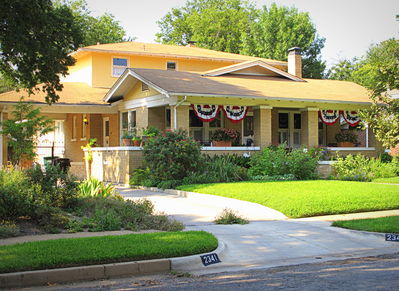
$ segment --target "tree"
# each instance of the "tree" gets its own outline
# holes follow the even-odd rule
[[[280,60],[287,60],[287,49],[299,45],[303,51],[303,77],[322,78],[325,67],[325,63],[320,58],[320,51],[324,46],[325,39],[318,36],[314,25],[311,21],[308,13],[303,13],[294,8],[280,7],[273,3],[268,10],[265,5],[262,9],[256,9],[251,1],[240,0],[190,0],[181,8],[174,8],[163,17],[158,23],[160,31],[156,36],[158,42],[172,44],[185,45],[190,40],[196,41],[199,47],[222,51]]]
[[[62,89],[59,76],[65,76],[69,66],[73,65],[75,60],[68,53],[77,49],[82,41],[81,30],[75,22],[71,9],[62,4],[55,8],[50,0],[1,0],[0,5],[0,73],[12,81],[15,86],[27,88],[30,94],[35,90],[41,90],[47,93],[46,100],[50,104],[56,102],[59,97],[56,92]],[[41,84],[40,88],[35,86]]]
[[[327,74],[327,78],[329,79],[338,80],[350,81],[354,81],[353,74],[359,67],[359,62],[357,58],[353,58],[352,60],[346,59],[340,61],[332,66],[329,70]]]
[[[318,36],[316,30],[315,26],[311,21],[309,14],[304,12],[300,12],[295,8],[279,7],[274,2],[269,9],[265,6],[257,11],[257,21],[250,22],[250,32],[243,35],[243,48],[240,52],[248,55],[287,61],[287,50],[292,47],[300,47],[302,50],[303,76],[313,78],[322,78],[325,69],[325,65],[320,56],[321,50],[324,46],[325,39]]]
[[[241,36],[248,28],[251,18],[253,7],[248,1],[242,0],[192,0],[187,2],[185,6],[181,8],[174,8],[164,16],[161,20],[157,22],[161,31],[156,34],[156,41],[162,43],[184,45],[191,41],[196,41],[199,47],[210,49],[235,53],[239,53],[242,47]]]
[[[399,41],[394,39],[390,39],[373,46],[368,51],[366,56],[358,70],[353,73],[354,80],[370,90],[373,101],[371,108],[362,112],[362,117],[369,125],[373,130],[378,140],[382,142],[383,146],[387,147],[396,146],[399,142],[399,100],[390,96],[389,91],[395,89],[399,89]]]
[[[12,150],[12,158],[11,158],[13,165],[20,164],[22,157],[28,160],[32,160],[36,155],[35,151],[36,145],[36,138],[45,134],[53,130],[52,120],[40,115],[40,108],[34,108],[32,104],[25,102],[22,100],[16,104],[12,113],[11,118],[0,123],[2,129],[0,132],[8,137],[8,144]]]
[[[120,24],[120,22],[116,20],[112,14],[106,13],[98,17],[91,16],[91,12],[88,8],[86,0],[55,0],[55,6],[67,5],[72,10],[75,21],[81,29],[83,36],[83,46],[87,46],[94,45],[98,43],[102,44],[134,40],[126,37],[126,32]]]

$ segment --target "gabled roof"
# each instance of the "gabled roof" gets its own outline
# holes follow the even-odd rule
[[[134,42],[120,42],[122,43],[101,44],[84,47],[71,54],[75,57],[78,57],[86,52],[118,53],[121,54],[144,55],[161,56],[180,58],[203,59],[208,59],[224,61],[242,62],[243,61],[254,60],[261,59],[256,57],[242,55],[206,49],[193,46],[182,46],[148,43]],[[283,61],[261,58],[266,63],[287,67],[287,62]]]
[[[130,89],[129,82],[140,80],[153,88],[162,94],[169,96],[193,96],[216,97],[229,97],[278,100],[313,102],[346,103],[371,104],[367,90],[363,87],[352,82],[331,80],[304,79],[306,82],[297,82],[289,79],[276,77],[261,76],[226,75],[217,77],[205,76],[195,73],[150,69],[135,69],[127,69],[110,90],[105,97],[105,101],[110,102],[114,102],[121,99]]]
[[[219,76],[227,74],[257,75],[272,76],[277,76],[284,77],[290,79],[294,81],[304,81],[303,79],[295,76],[279,69],[270,65],[259,59],[260,60],[256,60],[248,61],[216,69],[208,71],[202,74],[205,76]],[[254,73],[254,69],[258,71]]]
[[[93,88],[85,83],[69,82],[63,82],[63,87],[62,91],[56,93],[60,96],[60,98],[55,105],[109,105],[103,101],[103,98],[109,89],[103,88]],[[22,95],[25,101],[28,101],[37,104],[45,104],[45,99],[46,93],[42,92],[41,90],[31,95],[28,94],[27,91],[22,89],[19,92],[15,91],[11,91],[0,94],[0,103],[15,103],[19,101]]]

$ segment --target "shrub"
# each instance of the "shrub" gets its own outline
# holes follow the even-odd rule
[[[143,186],[145,180],[147,180],[150,176],[150,172],[149,168],[137,168],[139,169],[134,169],[132,173],[129,181],[129,185],[132,186],[140,185]]]
[[[32,216],[33,219],[37,220],[42,227],[48,232],[53,233],[59,233],[63,229],[67,227],[71,220],[67,213],[66,213],[59,208],[44,205],[40,205],[35,209],[35,213]]]
[[[218,224],[248,224],[249,222],[248,220],[242,217],[235,211],[231,209],[227,208],[225,208],[215,219],[215,223]]]
[[[64,172],[59,166],[47,165],[44,172],[41,167],[37,165],[26,171],[30,183],[31,183],[35,193],[34,198],[34,203],[37,205],[43,205],[55,207],[66,208],[73,206],[76,202],[77,196],[77,187],[78,185],[73,177]]]
[[[190,173],[196,171],[200,166],[201,158],[200,147],[199,143],[195,142],[191,137],[188,137],[186,132],[181,130],[177,131],[168,131],[163,134],[148,140],[144,146],[143,152],[145,165],[149,168],[152,177],[149,179],[158,181],[158,182],[170,180],[181,180]]]
[[[19,234],[19,227],[13,222],[12,221],[0,220],[0,238],[6,238],[16,236]]]
[[[295,176],[296,175],[290,174],[285,174],[285,175],[267,176],[252,176],[251,179],[252,180],[272,181],[290,181],[297,180]]]
[[[21,171],[17,170],[5,171],[7,170],[0,170],[0,219],[4,219],[11,220],[15,219],[20,216],[30,216],[34,210],[34,193],[32,189],[28,179],[25,173]]]
[[[84,197],[96,197],[105,198],[116,195],[115,194],[115,190],[114,186],[110,184],[106,185],[101,181],[95,178],[91,178],[83,182],[78,186],[78,190],[79,196]]]
[[[349,155],[345,157],[337,157],[337,162],[333,164],[333,177],[339,180],[367,181],[370,181],[376,178],[386,178],[393,177],[397,175],[398,171],[397,163],[394,161],[390,163],[383,163],[380,159],[370,158],[370,159],[360,154],[353,156],[354,155]]]
[[[284,145],[272,146],[264,148],[262,152],[253,156],[250,163],[251,166],[248,172],[250,177],[254,177],[265,176],[270,177],[283,176],[289,174],[293,175],[297,180],[312,179],[317,178],[316,169],[321,153],[320,149],[309,149],[304,148],[294,149],[290,151],[286,150]]]

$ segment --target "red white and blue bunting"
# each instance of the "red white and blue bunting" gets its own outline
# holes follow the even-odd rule
[[[355,111],[341,111],[341,114],[346,122],[352,127],[353,127],[357,126],[360,122],[360,119],[357,112]]]
[[[219,105],[208,105],[192,104],[193,109],[196,115],[201,121],[206,122],[210,122],[216,119],[218,113],[220,109]]]
[[[239,122],[244,119],[246,115],[248,110],[247,106],[241,106],[225,105],[224,107],[223,105],[223,110],[226,116],[231,122],[235,123]]]
[[[320,110],[319,113],[319,117],[321,121],[327,125],[331,125],[336,123],[338,120],[340,116],[339,111],[337,110]]]
[[[353,127],[357,126],[360,122],[360,119],[357,112],[355,111],[348,111],[328,110],[320,110],[319,113],[319,117],[321,121],[327,125],[330,125],[335,124],[339,119],[341,115],[345,121],[346,122],[351,126]]]

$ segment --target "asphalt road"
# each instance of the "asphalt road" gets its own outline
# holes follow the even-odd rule
[[[399,290],[399,253],[374,257],[350,259],[338,261],[297,265],[231,273],[222,273],[214,275],[192,276],[188,274],[172,274],[135,278],[127,278],[114,280],[79,283],[71,285],[42,287],[38,289],[32,288],[27,288],[23,290],[68,290],[72,291],[95,290],[160,290],[164,291],[187,290],[281,290],[289,289],[296,290],[383,290]]]

